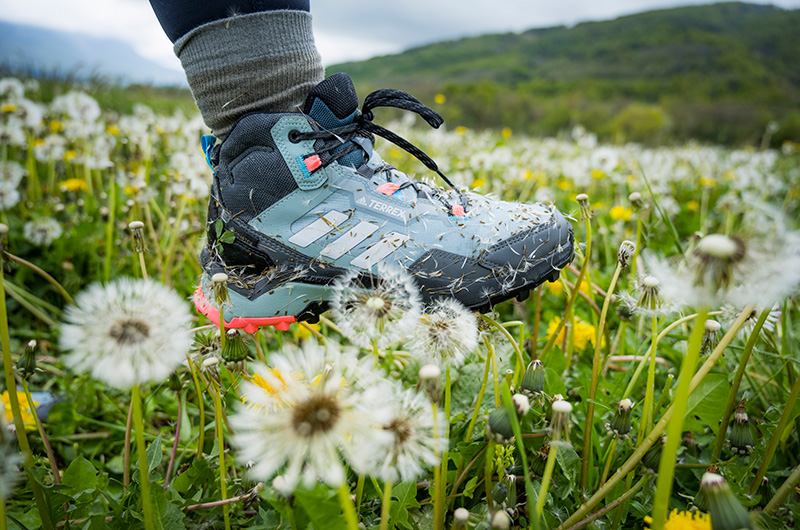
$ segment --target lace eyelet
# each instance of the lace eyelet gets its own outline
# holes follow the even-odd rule
[[[288,140],[292,143],[298,143],[302,140],[299,137],[300,131],[295,129],[293,129],[288,132]]]

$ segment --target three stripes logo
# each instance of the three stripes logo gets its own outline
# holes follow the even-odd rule
[[[377,224],[365,221],[361,221],[350,228],[332,242],[328,244],[320,251],[319,256],[335,261],[349,252],[369,237],[379,228]],[[290,238],[289,242],[304,249],[321,238],[338,230],[338,227],[348,219],[348,215],[338,211],[330,211],[301,230]],[[396,232],[391,232],[384,235],[377,241],[365,249],[349,263],[353,266],[368,269],[384,259],[411,238],[407,235]],[[356,204],[366,204],[366,199],[361,197]]]

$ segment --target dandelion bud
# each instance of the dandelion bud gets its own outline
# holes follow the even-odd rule
[[[753,451],[754,445],[754,439],[750,428],[748,415],[746,411],[746,405],[743,399],[735,410],[731,426],[729,439],[730,449],[732,453],[744,456],[748,455]]]
[[[492,438],[497,443],[505,444],[510,442],[514,436],[513,430],[509,416],[505,407],[501,405],[487,417],[486,433],[487,437]]]
[[[494,513],[492,519],[491,526],[492,530],[508,530],[510,527],[510,520],[508,516],[505,512],[501,510]]]
[[[539,360],[533,360],[528,366],[522,379],[520,386],[521,391],[527,394],[531,394],[535,395],[543,392],[545,384],[545,371],[543,363]]]
[[[656,278],[652,276],[646,276],[641,283],[640,289],[641,293],[637,303],[638,307],[653,311],[657,310],[661,306],[660,289],[660,281]]]
[[[36,357],[35,352],[37,348],[37,343],[35,339],[28,342],[28,343],[24,351],[20,357],[17,364],[17,370],[23,379],[26,379],[35,373],[36,365]]]
[[[714,291],[727,290],[732,282],[735,267],[745,258],[747,251],[744,241],[737,237],[718,234],[711,234],[701,239],[698,243],[692,254],[697,259],[697,266],[694,281],[694,286],[705,285]]]
[[[215,380],[219,382],[219,359],[214,356],[210,356],[202,361],[201,366],[201,370]]]
[[[562,441],[568,444],[571,420],[572,405],[563,399],[552,403],[552,417],[549,429],[549,436],[552,442]]]
[[[183,382],[180,376],[174,371],[170,376],[168,383],[170,390],[176,392],[180,392],[183,387]]]
[[[702,346],[701,347],[701,353],[704,354],[716,347],[719,341],[719,332],[722,326],[716,320],[710,319],[705,321],[705,328]]]
[[[507,485],[502,481],[500,481],[494,486],[492,494],[493,500],[496,504],[501,504],[505,502],[508,494],[509,489]]]
[[[704,490],[701,486],[694,498],[692,502],[693,505],[697,510],[708,513],[708,501]],[[709,473],[718,474],[719,470],[718,466],[714,463],[705,470]]]
[[[609,435],[613,437],[618,437],[623,439],[627,439],[631,430],[631,411],[633,407],[633,404],[631,400],[626,398],[620,401],[618,404],[616,412],[611,422],[605,425]]]
[[[627,267],[631,258],[632,258],[635,253],[636,247],[634,243],[630,241],[626,240],[621,243],[619,248],[618,255],[618,262],[623,269]]]
[[[619,318],[623,321],[629,322],[633,319],[634,315],[633,308],[629,305],[625,303],[621,303],[616,307],[616,311]]]
[[[226,340],[221,351],[221,356],[230,370],[243,370],[248,351],[240,332],[236,329],[228,329],[226,332]]]
[[[739,530],[752,528],[749,514],[735,496],[724,478],[717,474],[706,472],[701,481],[701,489],[705,494],[714,530]]]
[[[643,208],[644,204],[642,200],[641,193],[639,192],[633,192],[629,194],[628,199],[631,203],[635,210],[639,211]]]
[[[133,248],[134,252],[141,253],[146,251],[143,227],[144,229],[144,223],[140,221],[134,221],[129,223],[128,227],[131,231],[133,240]]]
[[[576,196],[576,200],[580,206],[582,215],[584,219],[590,219],[593,217],[593,213],[591,207],[589,203],[589,198],[587,194],[581,193]]]
[[[772,497],[772,493],[769,480],[767,477],[763,477],[760,485],[757,492],[760,497],[759,502],[759,506],[763,509],[767,505],[769,501]]]
[[[420,368],[419,375],[419,389],[425,393],[433,403],[440,403],[442,393],[440,375],[441,377],[441,371],[439,367],[435,365],[429,364]]]
[[[543,475],[550,449],[550,444],[546,440],[541,447],[536,453],[531,460],[530,467],[530,471],[535,475],[540,477]]]
[[[463,508],[459,508],[454,511],[453,516],[453,521],[452,525],[451,530],[465,530],[468,528],[468,524],[470,513],[467,509]]]
[[[213,275],[211,280],[216,304],[221,307],[226,306],[230,304],[230,299],[227,285],[228,275],[221,272]]]
[[[519,417],[524,417],[530,409],[530,404],[527,396],[520,394],[514,394],[512,397],[512,401],[515,407],[517,413]]]
[[[666,436],[661,436],[648,450],[643,457],[641,461],[644,468],[652,473],[657,473],[660,463],[661,456],[666,439]]]

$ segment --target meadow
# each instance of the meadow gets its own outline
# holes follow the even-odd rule
[[[481,316],[449,303],[423,307],[407,277],[371,289],[339,283],[334,307],[314,323],[221,334],[190,302],[202,272],[197,256],[205,241],[209,170],[199,140],[207,131],[198,114],[156,112],[143,101],[127,112],[105,108],[83,86],[64,86],[51,95],[36,80],[0,78],[0,261],[0,342],[4,372],[0,409],[0,529],[68,528],[427,529],[790,529],[800,517],[800,354],[798,348],[800,309],[800,144],[789,142],[769,149],[777,124],[768,125],[757,145],[735,148],[688,142],[678,146],[605,145],[578,124],[557,137],[531,138],[510,130],[476,131],[461,127],[433,131],[403,120],[387,126],[427,152],[455,184],[507,200],[552,202],[573,220],[576,258],[555,283],[545,283],[524,300],[508,300]],[[427,179],[425,167],[392,144],[380,142],[381,155],[400,169]],[[330,401],[307,423],[292,423],[323,395]],[[333,409],[337,428],[319,433]],[[375,300],[393,309],[374,317]],[[444,95],[436,108],[448,116]],[[224,308],[224,279],[217,300]]]

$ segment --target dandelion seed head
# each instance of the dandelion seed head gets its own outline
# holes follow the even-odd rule
[[[439,365],[457,367],[463,364],[469,354],[478,346],[478,325],[473,313],[456,300],[451,298],[440,298],[433,302],[417,322],[407,348],[421,357],[423,362],[431,362]]]
[[[143,383],[164,381],[183,360],[192,342],[189,330],[191,318],[186,302],[173,290],[157,282],[146,280],[120,279],[106,285],[94,284],[79,294],[75,300],[75,305],[68,308],[65,314],[60,340],[61,348],[70,352],[63,360],[73,370],[89,373],[93,377],[118,388],[127,389]]]

